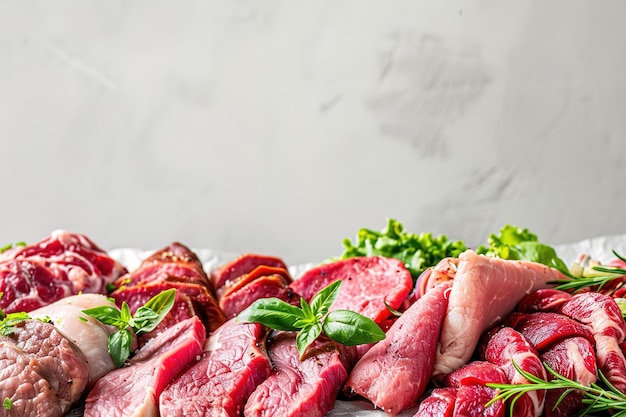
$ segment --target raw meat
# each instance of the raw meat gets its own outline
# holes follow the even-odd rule
[[[597,381],[596,356],[591,342],[586,337],[569,337],[557,342],[548,349],[540,353],[541,360],[562,376],[587,386]],[[560,401],[556,408],[555,405],[565,390],[548,390],[546,394],[545,413],[546,417],[566,417],[574,415],[582,409],[582,393],[578,391],[573,391]],[[551,375],[547,376],[552,379]]]
[[[92,317],[85,315],[81,310],[101,306],[116,306],[106,296],[99,294],[81,294],[65,298],[28,313],[31,318],[49,319],[59,332],[79,348],[88,360],[87,364],[89,375],[88,387],[93,386],[97,380],[116,367],[108,350],[108,338],[115,328],[103,324]]]
[[[343,346],[322,337],[318,338],[307,350],[305,357],[301,359],[296,346],[296,335],[292,332],[276,332],[272,334],[269,346],[269,354],[274,367],[272,374],[256,388],[249,398],[244,409],[244,417],[271,417],[277,416],[286,417],[323,417],[333,408],[336,397],[347,376],[356,354],[354,347]]]
[[[30,311],[70,295],[81,293],[106,293],[106,286],[127,271],[126,269],[85,236],[59,230],[54,232],[48,237],[37,243],[23,247],[17,247],[3,254],[0,263],[0,292],[5,293],[0,302],[0,307],[6,312]]]
[[[144,417],[155,417],[159,416],[158,407],[158,398],[163,390],[174,378],[194,361],[201,354],[206,335],[204,326],[197,317],[193,317],[177,324],[154,338],[147,344],[141,348],[125,367],[119,368],[107,374],[97,382],[86,398],[84,417],[119,417],[123,416]]]
[[[280,274],[274,274],[259,277],[227,293],[219,299],[219,306],[224,312],[227,318],[232,318],[249,306],[255,301],[261,298],[269,298],[274,297],[290,303],[300,299],[288,285]]]
[[[551,281],[566,278],[556,270],[540,264],[526,261],[513,261],[479,255],[468,249],[459,256],[458,269],[454,278],[446,314],[441,331],[440,344],[435,365],[435,374],[446,374],[466,363],[473,354],[482,333],[512,311],[518,302],[526,295],[538,289],[549,287]]]
[[[10,401],[10,409],[0,406],[0,417],[60,417],[68,409],[60,403],[55,389],[44,375],[44,368],[37,359],[21,350],[11,342],[4,340],[0,340],[0,398],[4,401]]]
[[[533,314],[514,313],[505,319],[504,324],[514,328],[518,331],[539,351],[543,351],[556,342],[565,338],[580,336],[594,342],[593,334],[590,328],[562,314],[556,313],[546,313],[538,312]],[[515,319],[515,323],[511,322]]]
[[[386,333],[386,338],[370,348],[356,364],[345,385],[346,389],[366,398],[390,415],[394,416],[415,404],[426,389],[432,375],[438,338],[448,301],[447,294],[451,282],[439,284],[428,292],[399,317]]]
[[[561,306],[572,298],[572,294],[560,290],[549,288],[544,289],[540,289],[529,294],[523,298],[518,304],[516,308],[516,311],[528,313],[539,312],[558,312]]]
[[[454,408],[454,416],[468,416],[503,417],[505,413],[505,408],[504,403],[500,400],[496,401],[486,408],[485,405],[495,397],[498,391],[496,389],[485,386],[486,383],[508,383],[507,378],[503,370],[496,365],[485,361],[473,361],[447,375],[444,381],[447,386],[452,387],[456,389],[456,400]]]
[[[626,326],[619,307],[612,297],[594,292],[575,294],[571,300],[564,304],[561,309],[562,313],[587,325],[593,330],[598,367],[612,384],[622,393],[626,393],[626,360],[620,346],[626,335]]]
[[[413,417],[453,417],[457,391],[457,388],[435,388],[428,397],[421,402],[417,411]]]
[[[503,327],[490,338],[486,348],[484,359],[502,368],[507,377],[508,383],[515,384],[529,383],[514,367],[513,362],[526,372],[545,380],[547,378],[545,370],[536,350],[519,332],[509,327]],[[545,391],[530,391],[521,396],[515,404],[514,413],[515,417],[539,417],[542,413],[544,407],[545,397]]]
[[[394,309],[398,309],[407,297],[412,288],[413,284],[411,275],[402,262],[396,259],[373,256],[351,258],[317,266],[310,269],[291,284],[291,288],[298,294],[308,301],[319,291],[323,288],[338,280],[342,280],[341,288],[331,310],[342,309],[349,309],[370,318],[379,324],[391,315],[385,303]]]
[[[212,286],[197,256],[189,248],[177,242],[175,242],[156,252],[141,263],[137,269],[119,278],[116,282],[118,288],[111,293],[111,297],[115,299],[119,306],[124,300],[129,304],[132,314],[152,297],[167,289],[173,288],[178,289],[174,307],[158,327],[151,332],[144,334],[141,339],[142,343],[157,335],[182,319],[197,315],[205,325],[208,334],[218,328],[226,319],[224,314],[217,304]]]
[[[252,392],[271,372],[271,366],[268,356],[262,348],[266,334],[266,329],[258,323],[239,323],[231,319],[213,333],[205,343],[203,356],[182,374],[173,380],[160,396],[160,417],[226,416],[233,417],[241,415],[245,401]]]
[[[228,281],[233,281],[243,275],[251,272],[256,268],[260,266],[264,266],[281,268],[287,270],[287,265],[280,258],[272,256],[249,253],[239,256],[234,260],[218,267],[210,272],[210,279],[213,285],[216,290],[220,289]]]

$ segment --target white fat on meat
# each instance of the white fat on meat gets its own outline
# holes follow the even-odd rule
[[[566,277],[556,270],[535,262],[506,260],[476,254],[473,250],[467,250],[459,256],[458,266],[450,293],[449,303],[442,327],[435,366],[434,375],[447,374],[467,363],[474,351],[482,333],[498,322],[503,317],[510,313],[524,296],[539,289],[551,287],[548,282]]]
[[[96,381],[116,367],[108,350],[108,338],[115,329],[105,325],[93,318],[84,314],[81,310],[102,306],[116,307],[106,296],[98,294],[80,294],[62,299],[51,304],[32,311],[28,314],[34,318],[44,319],[49,318],[61,334],[76,345],[84,354],[88,360],[89,376],[89,386],[93,385]]]

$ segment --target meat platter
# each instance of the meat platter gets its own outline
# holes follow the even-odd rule
[[[383,304],[384,308],[372,312],[364,310],[365,314],[372,317],[387,333],[387,339],[381,342],[369,344],[366,349],[363,345],[338,347],[338,343],[331,340],[326,340],[324,335],[314,341],[309,348],[309,352],[317,352],[315,358],[316,363],[324,369],[324,378],[331,380],[336,377],[341,382],[336,382],[334,390],[338,390],[331,399],[332,403],[326,406],[324,414],[332,417],[347,416],[359,416],[368,417],[394,415],[405,417],[416,415],[421,404],[410,398],[405,400],[396,395],[389,397],[388,393],[380,393],[383,389],[377,388],[371,381],[376,379],[367,366],[357,366],[359,362],[367,362],[363,359],[368,357],[368,352],[374,352],[376,345],[382,346],[387,343],[385,350],[396,349],[394,342],[396,334],[391,331],[395,323],[404,317],[404,326],[408,327],[408,323],[414,323],[425,317],[432,317],[432,320],[427,320],[432,328],[425,330],[426,324],[420,324],[411,331],[420,335],[420,340],[427,340],[435,334],[435,338],[427,343],[432,349],[432,354],[424,355],[433,357],[433,365],[424,364],[414,367],[418,375],[425,368],[435,370],[428,373],[427,377],[419,377],[426,382],[423,387],[418,388],[421,392],[420,399],[428,398],[439,389],[454,385],[446,375],[451,375],[455,369],[459,369],[465,364],[472,363],[476,358],[471,354],[467,357],[463,357],[463,351],[467,351],[467,347],[459,351],[452,351],[446,359],[441,350],[437,351],[437,343],[440,347],[446,344],[445,335],[447,331],[444,324],[446,315],[451,314],[446,308],[449,304],[454,302],[454,295],[451,290],[453,284],[460,286],[457,282],[461,282],[457,277],[446,285],[438,281],[434,284],[422,284],[427,286],[431,285],[425,293],[411,301],[412,304],[408,305],[406,300],[410,298],[409,290],[404,291],[405,283],[410,281],[410,274],[399,278],[393,277],[389,288],[385,289],[388,305]],[[163,415],[192,415],[190,414],[181,414],[180,408],[185,406],[179,397],[194,394],[186,388],[198,378],[198,374],[185,380],[182,376],[187,373],[194,361],[210,352],[214,355],[225,345],[229,346],[233,343],[240,343],[241,338],[238,331],[236,334],[237,339],[232,338],[234,333],[224,324],[228,322],[233,322],[238,313],[251,305],[247,301],[245,307],[240,305],[243,294],[250,294],[251,290],[247,287],[240,285],[233,288],[218,289],[217,297],[220,301],[219,308],[211,306],[205,295],[198,297],[200,301],[194,300],[191,304],[187,298],[183,300],[189,304],[192,311],[203,311],[212,316],[224,315],[211,325],[200,325],[200,320],[193,322],[182,319],[188,315],[189,311],[182,312],[181,307],[184,303],[177,298],[173,308],[165,319],[152,330],[143,334],[137,333],[132,340],[133,349],[130,357],[120,369],[109,372],[115,373],[122,369],[130,369],[135,365],[148,359],[161,358],[161,365],[166,364],[169,370],[176,375],[168,375],[169,385],[157,388],[163,392],[161,404]],[[328,275],[339,274],[347,278],[352,272],[365,270],[377,270],[376,276],[379,281],[375,287],[386,286],[379,277],[387,271],[398,268],[397,264],[377,259],[342,260],[326,261],[319,266],[319,262],[303,265],[284,265],[280,259],[272,256],[261,255],[265,257],[263,281],[254,277],[254,282],[264,282],[256,288],[254,294],[270,294],[293,305],[298,305],[290,300],[294,292],[306,299],[311,300],[319,288],[306,295],[309,281],[320,287],[322,282]],[[195,294],[202,293],[196,285],[203,278],[197,278],[203,274],[197,270],[192,273],[193,268],[188,268],[183,271],[179,269],[168,269],[167,274],[170,278],[176,274],[182,273],[186,279],[191,279],[193,286],[188,283],[181,284],[178,279],[174,285],[169,280],[167,285],[160,283],[147,291],[143,288],[133,288],[133,284],[138,283],[144,285],[148,270],[154,272],[154,268],[158,269],[163,267],[162,256],[158,262],[153,262],[148,269],[144,261],[151,259],[154,261],[154,255],[160,251],[153,250],[125,249],[117,249],[106,252],[117,264],[108,267],[105,262],[83,254],[83,259],[89,259],[105,276],[107,271],[111,273],[117,266],[124,269],[117,272],[117,279],[110,279],[108,283],[116,283],[117,290],[109,294],[118,305],[125,301],[129,304],[133,314],[152,296],[165,289],[173,286],[177,288],[178,294],[184,290],[186,294]],[[262,404],[264,396],[271,396],[272,392],[289,384],[291,382],[274,378],[273,374],[278,373],[276,369],[281,370],[281,355],[288,357],[294,353],[298,356],[295,340],[290,331],[273,330],[268,333],[262,325],[255,323],[245,324],[252,329],[245,350],[246,354],[256,359],[255,369],[257,381],[254,385],[259,387],[274,379],[274,386],[270,385],[269,391],[262,395],[246,393],[249,398],[248,403]],[[613,251],[620,253],[626,253],[626,236],[609,236],[584,241],[569,245],[554,246],[556,250],[565,262],[571,263],[583,253],[601,263],[610,261]],[[220,271],[226,265],[233,265],[243,254],[225,253],[207,249],[190,249],[180,244],[181,249],[170,245],[165,252],[169,256],[174,253],[177,260],[183,259],[183,263],[190,263],[194,259],[201,267],[213,284],[218,283],[212,275],[212,271]],[[66,258],[59,264],[66,265],[53,273],[49,279],[55,281],[55,289],[58,285],[58,281],[68,281],[73,285],[79,285],[81,289],[75,293],[104,292],[98,280],[93,280],[86,276],[77,276],[74,268],[66,268],[69,264],[77,265],[76,260],[67,259],[67,250],[63,249],[63,254]],[[76,417],[86,415],[109,415],[104,413],[99,414],[94,408],[94,404],[99,404],[93,398],[98,397],[91,394],[84,393],[70,401],[74,404],[62,414],[66,417]],[[100,388],[105,393],[96,400],[115,408],[121,400],[110,393],[113,391],[105,391],[106,385],[99,381],[107,379],[98,374],[98,378],[92,378],[92,373],[97,372],[87,366],[86,374],[82,377],[85,381],[85,386],[96,391]],[[559,317],[559,328],[576,327],[576,337],[580,344],[581,351],[587,348],[595,352],[597,340],[587,328],[572,322],[566,317]],[[483,256],[474,254],[472,250],[460,257],[456,264],[447,264],[446,268],[452,267],[452,272],[440,266],[432,270],[439,274],[436,280],[441,280],[444,274],[458,274],[467,267],[463,265],[483,262]],[[346,297],[340,292],[334,301],[338,305],[333,305],[331,310],[345,308],[356,309],[353,304],[365,294],[369,297],[373,293],[369,290],[364,292],[361,288],[360,292],[348,292]],[[23,253],[19,256],[12,258],[12,252],[22,250],[15,248],[0,255],[0,266],[8,262],[13,262],[14,271],[18,260],[21,264],[37,257],[44,257],[41,253]],[[168,351],[174,350],[184,352],[188,356],[187,365],[178,369],[174,369],[171,352],[164,353],[164,348],[156,343],[157,335],[159,338],[170,337],[165,345]],[[19,414],[19,399],[12,400],[5,394],[5,407],[0,412],[0,416],[16,416],[29,414]],[[246,409],[246,415],[291,415],[292,411],[284,408],[279,408],[268,414],[266,410],[256,410],[247,404]],[[20,306],[27,306],[22,310],[37,311],[31,304],[41,304],[34,307],[46,308],[42,300],[35,300],[25,297]],[[537,286],[537,291],[545,286],[544,282],[553,282],[556,278],[552,276],[546,279],[540,277],[547,272],[545,268],[538,268],[536,281],[541,281]],[[534,321],[525,316],[521,319],[521,315],[526,313],[519,312],[514,320],[522,320],[524,330],[531,335]],[[259,345],[259,341],[267,336],[271,342],[265,348],[269,349],[271,359],[262,360],[266,355],[263,349],[255,350]],[[62,297],[59,299],[70,299],[72,289],[67,282],[61,282]],[[503,347],[495,347],[490,350],[497,353],[488,354],[484,352],[483,358],[497,363],[498,359],[497,351],[503,350]],[[508,344],[514,344],[515,337],[519,333],[503,335],[499,332],[500,338]],[[494,297],[498,301],[490,306],[489,310],[495,309],[497,305],[507,303],[506,296],[499,298],[495,294]],[[401,387],[405,385],[401,378],[385,382],[391,386]],[[409,357],[416,357],[418,352],[421,356],[423,351],[409,350],[404,353],[398,352]],[[395,311],[403,314],[398,318],[391,319],[386,315],[389,311]],[[27,325],[19,324],[17,334],[24,334],[28,333]],[[575,303],[571,302],[571,307],[562,309],[562,311],[573,311],[572,316],[577,315]],[[518,303],[514,302],[512,307],[504,307],[503,316],[513,311]],[[235,407],[230,415],[243,415],[244,409],[239,409]],[[112,379],[108,386],[115,388],[119,383],[120,379]],[[482,329],[477,336],[477,343],[482,343],[484,337]],[[191,335],[182,341],[178,340],[174,341],[180,334]],[[541,322],[540,328],[545,328],[553,325],[548,322]],[[422,307],[411,309],[413,305],[420,299]],[[61,415],[53,412],[47,414],[38,412],[37,415]],[[5,283],[2,291],[11,295]],[[385,369],[380,369],[376,371],[380,375],[385,375]],[[125,373],[125,379],[130,375],[139,375],[140,373]],[[16,304],[19,297],[15,296],[10,300]],[[175,389],[174,378],[181,381]],[[399,408],[395,408],[397,403],[407,404]],[[3,308],[8,311],[5,296]],[[71,277],[66,280],[63,280],[63,273]],[[183,250],[191,251],[191,255],[183,254]],[[317,398],[318,403],[330,400]],[[447,299],[445,306],[440,302],[443,298]],[[74,381],[78,381],[82,378],[77,374]],[[482,348],[487,352],[490,348],[486,345]],[[121,410],[119,414],[110,415],[128,415]],[[312,278],[313,274],[309,271],[316,271],[317,275]],[[348,287],[344,278],[343,289]],[[279,269],[285,269],[288,273],[281,273]],[[486,318],[484,319],[491,324],[492,319]],[[198,340],[206,341],[206,344],[198,343]],[[618,375],[615,383],[619,384],[620,380]],[[507,379],[503,377],[501,383],[506,383]],[[370,299],[362,304],[373,303]],[[87,239],[89,245],[97,246]],[[308,388],[298,385],[303,391]],[[285,359],[287,365],[292,359]],[[440,323],[441,327],[435,326],[436,322]],[[605,374],[611,374],[610,370],[606,370]],[[202,369],[203,374],[207,373],[206,369]],[[498,338],[492,335],[492,341]],[[385,317],[376,316],[384,313]],[[305,281],[307,285],[298,284]],[[491,264],[484,268],[492,268]],[[221,388],[213,387],[214,391]],[[454,343],[448,343],[452,345],[456,344],[456,338]],[[297,391],[291,395],[297,396]],[[6,388],[2,393],[7,394]],[[231,282],[230,278],[224,282]],[[441,315],[441,319],[434,318]],[[404,391],[398,387],[397,391]],[[538,401],[545,401],[544,397]],[[143,273],[134,273],[139,270]],[[252,277],[248,282],[253,282]],[[406,340],[402,345],[407,345]],[[250,373],[246,378],[251,378]],[[210,339],[216,339],[210,343]],[[207,380],[205,384],[211,384]],[[531,394],[538,391],[530,391]],[[186,396],[186,402],[190,402]],[[159,263],[158,268],[154,266]],[[335,267],[336,263],[341,265]],[[176,361],[181,357],[177,356]],[[49,240],[54,241],[54,237]],[[124,286],[124,291],[120,290]],[[513,319],[508,319],[512,323]],[[320,372],[314,370],[310,372]],[[461,378],[457,374],[456,378]],[[355,393],[359,395],[349,395]],[[145,348],[147,346],[153,349]],[[422,348],[428,350],[428,347]],[[619,373],[623,373],[620,369]]]

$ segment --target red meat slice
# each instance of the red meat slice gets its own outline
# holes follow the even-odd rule
[[[336,300],[331,309],[349,309],[368,317],[378,323],[382,322],[391,315],[385,303],[395,309],[399,308],[407,297],[413,286],[411,275],[402,262],[396,259],[374,256],[351,258],[317,266],[307,271],[290,285],[295,292],[308,301],[320,290],[338,280],[343,280]]]
[[[562,376],[587,386],[597,381],[596,356],[591,342],[586,337],[569,337],[556,343],[545,351],[540,353],[540,359]],[[583,407],[582,401],[583,393],[579,391],[571,391],[561,400],[564,390],[548,390],[546,394],[545,417],[565,417],[576,415]],[[548,374],[549,379],[553,379],[552,375]],[[559,405],[555,407],[558,401]]]
[[[518,304],[516,308],[516,311],[527,313],[542,312],[558,312],[562,305],[573,297],[571,294],[560,290],[549,288],[540,289],[525,296]]]
[[[276,416],[287,417],[324,417],[333,407],[338,393],[347,376],[356,354],[354,348],[344,346],[320,337],[308,348],[305,358],[301,359],[296,344],[296,335],[292,332],[274,332],[269,343],[269,354],[274,367],[274,372],[253,391],[244,407],[244,417],[272,417]]]
[[[591,342],[595,342],[590,328],[562,314],[556,313],[546,313],[538,312],[531,314],[524,314],[520,316],[520,313],[510,315],[505,321],[506,324],[520,332],[538,351],[542,351],[558,341],[566,338],[579,336],[587,339]],[[511,317],[520,317],[516,323],[511,323]]]
[[[267,330],[258,323],[238,323],[234,319],[228,321],[208,338],[204,346],[204,352],[201,358],[173,381],[162,393],[159,400],[161,417],[204,416],[241,416],[244,404],[252,392],[271,372],[271,365],[268,357],[264,350],[259,347],[263,345]]]
[[[619,307],[612,297],[594,292],[575,294],[571,300],[564,304],[561,309],[561,313],[591,327],[594,337],[598,367],[612,384],[622,393],[626,393],[626,360],[620,346],[626,335],[626,326]]]
[[[293,291],[285,282],[284,277],[278,274],[261,276],[229,292],[220,298],[219,305],[228,319],[234,317],[258,299],[265,298],[276,297],[291,304],[295,298],[299,299]]]
[[[288,269],[283,260],[277,257],[265,255],[248,253],[250,254],[244,254],[232,261],[220,266],[212,271],[210,272],[210,279],[213,285],[216,290],[220,288],[228,281],[233,281],[245,274],[247,274],[254,270],[256,267],[263,266],[275,267],[284,269]]]
[[[501,367],[507,376],[508,382],[514,384],[521,384],[529,382],[514,368],[513,361],[525,372],[546,380],[546,372],[535,348],[517,331],[509,327],[503,327],[492,336],[487,345],[484,359]],[[545,391],[530,391],[521,396],[515,404],[513,415],[517,417],[537,417],[541,415],[544,409]]]
[[[456,400],[454,411],[454,416],[478,416],[503,417],[505,413],[505,408],[504,403],[500,400],[496,401],[486,408],[485,405],[495,397],[499,391],[484,385],[488,383],[508,383],[507,378],[503,370],[496,365],[486,361],[473,361],[447,375],[444,380],[446,386],[457,388]]]
[[[413,417],[453,417],[456,399],[457,389],[455,388],[435,388],[428,397],[421,402],[417,411]]]
[[[366,398],[390,415],[394,416],[415,404],[424,393],[432,375],[438,338],[448,300],[445,294],[450,286],[450,282],[440,284],[429,291],[398,318],[386,333],[386,338],[369,349],[357,363],[351,373],[345,386],[348,393],[353,392]]]
[[[107,374],[97,382],[86,398],[84,417],[129,417],[158,416],[157,404],[159,396],[168,383],[196,359],[202,352],[202,347],[206,336],[204,327],[197,317],[193,317],[177,324],[155,338],[143,347],[139,351],[129,362],[128,366],[117,369]]]

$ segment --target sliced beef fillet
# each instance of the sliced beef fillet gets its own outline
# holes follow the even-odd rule
[[[190,365],[201,354],[206,335],[204,326],[197,317],[193,317],[177,324],[154,338],[147,344],[141,348],[135,356],[131,358],[127,366],[115,370],[107,374],[97,382],[86,398],[84,417],[125,417],[129,416],[138,417],[155,417],[159,416],[158,407],[158,399],[162,391],[176,376]]]
[[[261,346],[263,346],[267,331],[262,325],[254,323],[238,323],[232,318],[209,337],[204,346],[204,352],[199,360],[191,365],[186,371],[173,380],[159,397],[160,417],[226,416],[231,417],[241,416],[246,401],[255,388],[268,377],[271,371],[271,366],[268,356]]]
[[[292,304],[300,299],[288,285],[282,275],[277,274],[261,276],[236,288],[224,294],[219,300],[219,305],[228,319],[234,317],[258,299],[275,297]]]
[[[223,286],[229,281],[234,281],[241,276],[249,273],[259,266],[275,267],[287,270],[288,268],[282,259],[277,257],[259,254],[250,253],[241,255],[235,259],[216,268],[210,274],[210,279],[216,291]]]
[[[198,257],[189,248],[176,242],[156,252],[141,263],[137,269],[116,280],[117,289],[110,294],[119,306],[125,300],[133,312],[155,295],[166,289],[175,288],[178,292],[175,306],[155,330],[142,336],[143,341],[150,339],[180,320],[192,316],[197,315],[205,325],[207,332],[211,332],[218,328],[226,319],[225,315],[218,305],[213,289]]]
[[[82,352],[59,332],[53,324],[34,319],[30,319],[19,323],[14,326],[10,335],[0,336],[0,340],[12,343],[25,354],[35,358],[38,364],[40,373],[46,377],[56,392],[60,406],[66,410],[81,397],[88,383],[88,370],[87,359]]]
[[[514,261],[480,255],[468,249],[459,256],[458,267],[455,274],[449,300],[448,307],[441,331],[440,344],[435,365],[435,374],[446,374],[466,363],[471,357],[483,332],[490,328],[513,310],[519,301],[526,295],[541,288],[549,287],[551,281],[566,278],[559,271],[540,264],[526,261]]]
[[[626,359],[619,345],[624,341],[626,334],[626,326],[619,307],[612,297],[594,292],[575,294],[571,300],[561,306],[561,313],[589,326],[593,333],[598,367],[607,378],[610,383],[622,393],[626,393]]]
[[[0,417],[61,417],[67,409],[60,402],[55,389],[47,377],[45,366],[41,365],[36,357],[26,353],[9,341],[0,339],[0,396],[4,403],[8,402],[9,407],[4,406],[0,407]]]
[[[396,259],[373,256],[351,258],[321,265],[314,267],[303,273],[301,277],[293,282],[290,286],[298,294],[308,301],[320,290],[334,282],[341,280],[342,282],[338,295],[330,310],[349,309],[370,318],[378,323],[382,322],[391,315],[387,305],[394,309],[399,309],[413,287],[413,283],[411,275],[402,262]]]
[[[23,247],[17,247],[4,254],[0,260],[0,291],[4,294],[0,301],[0,307],[6,312],[31,311],[70,295],[81,293],[105,293],[107,285],[126,272],[125,268],[85,236],[56,230],[47,238],[37,243]]]
[[[258,416],[271,417],[277,416],[286,417],[324,417],[333,407],[338,393],[347,376],[356,355],[354,348],[344,346],[320,337],[307,349],[306,356],[301,360],[296,344],[296,335],[292,332],[274,332],[269,343],[269,354],[274,367],[272,374],[253,391],[244,407],[244,417]]]
[[[415,404],[424,393],[430,381],[434,365],[437,343],[448,301],[446,294],[449,290],[451,284],[447,282],[434,287],[402,314],[386,333],[386,338],[370,348],[356,364],[345,385],[347,390],[366,398],[390,415],[394,416]]]
[[[545,380],[547,379],[546,372],[536,349],[526,340],[522,334],[509,327],[503,327],[494,334],[488,341],[484,359],[502,368],[507,377],[508,383],[515,384],[521,384],[530,382],[515,369],[513,362],[526,372]],[[521,396],[517,401],[514,408],[514,416],[519,417],[539,417],[543,412],[545,400],[545,391],[530,391]]]

